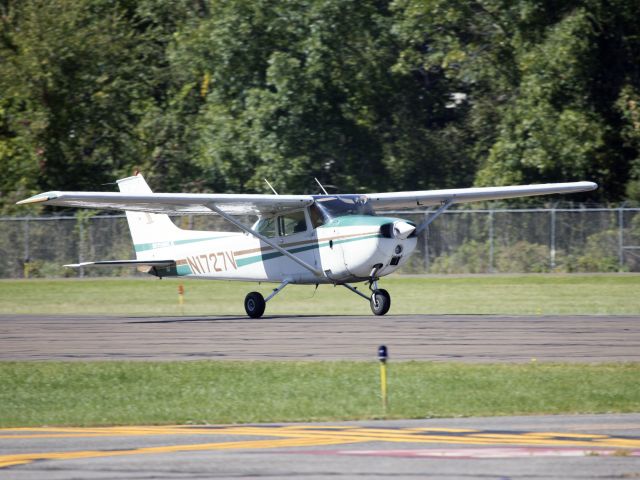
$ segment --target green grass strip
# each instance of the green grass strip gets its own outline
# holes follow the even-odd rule
[[[535,315],[568,314],[640,314],[640,274],[580,275],[549,274],[545,275],[502,275],[430,277],[392,276],[380,280],[380,287],[388,290],[393,298],[390,314],[529,314]],[[165,279],[161,281],[152,278],[130,279],[0,280],[0,313],[47,314],[150,315],[245,315],[243,305],[245,294],[256,289],[266,296],[274,286],[254,283]],[[290,285],[268,304],[266,315],[282,314],[371,315],[369,304],[344,288],[322,285],[316,291],[313,286]],[[185,286],[185,306],[179,307],[177,290],[180,283]],[[365,284],[360,287],[367,292]]]
[[[191,362],[0,362],[0,426],[155,424],[272,422],[388,418],[409,418],[535,414],[626,412],[640,412],[640,363],[579,365],[573,364],[475,365],[421,362],[391,363],[389,367],[389,411],[384,415],[380,399],[379,366],[373,362],[230,362],[199,361]]]

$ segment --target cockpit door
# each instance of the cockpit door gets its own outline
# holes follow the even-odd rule
[[[278,230],[279,234],[278,241],[280,246],[315,268],[319,268],[319,261],[317,243],[314,230],[311,227],[311,223],[307,209],[305,209],[278,216]],[[283,256],[282,261],[282,265],[283,273],[297,278],[312,276],[314,275],[289,258]]]

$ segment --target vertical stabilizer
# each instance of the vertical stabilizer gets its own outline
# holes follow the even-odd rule
[[[136,255],[138,259],[147,256],[142,252],[147,249],[141,247],[145,245],[155,244],[177,239],[182,231],[178,228],[166,214],[158,214],[141,212],[125,211],[133,242],[136,249]],[[119,188],[122,193],[133,194],[148,194],[153,193],[141,174],[137,174],[133,176],[118,180],[117,183]]]

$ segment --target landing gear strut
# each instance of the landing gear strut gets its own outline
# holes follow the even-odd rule
[[[273,291],[266,299],[258,292],[250,292],[245,298],[244,304],[247,315],[252,318],[260,318],[264,313],[266,307],[266,303],[278,294],[289,282],[289,280],[285,280],[276,288]]]
[[[379,289],[377,284],[378,280],[377,273],[382,267],[382,264],[378,264],[373,267],[369,277],[369,288],[372,292],[370,297],[357,290],[357,288],[345,283],[346,284],[341,284],[358,295],[364,298],[370,302],[371,309],[374,314],[379,316],[384,315],[389,311],[391,304],[391,298],[389,293],[384,289]]]
[[[369,285],[370,290],[372,291],[370,299],[370,303],[371,309],[374,314],[379,316],[384,315],[389,311],[391,303],[391,298],[389,293],[384,289],[378,289],[378,279],[377,274],[382,266],[381,264],[376,264],[373,268],[370,274]]]

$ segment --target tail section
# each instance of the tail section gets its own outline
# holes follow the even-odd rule
[[[144,252],[151,250],[153,245],[178,239],[183,236],[185,232],[177,227],[172,221],[168,215],[140,212],[126,211],[126,216],[138,259],[143,259],[147,257]],[[121,193],[134,194],[150,194],[152,191],[140,173],[133,176],[116,181]]]

